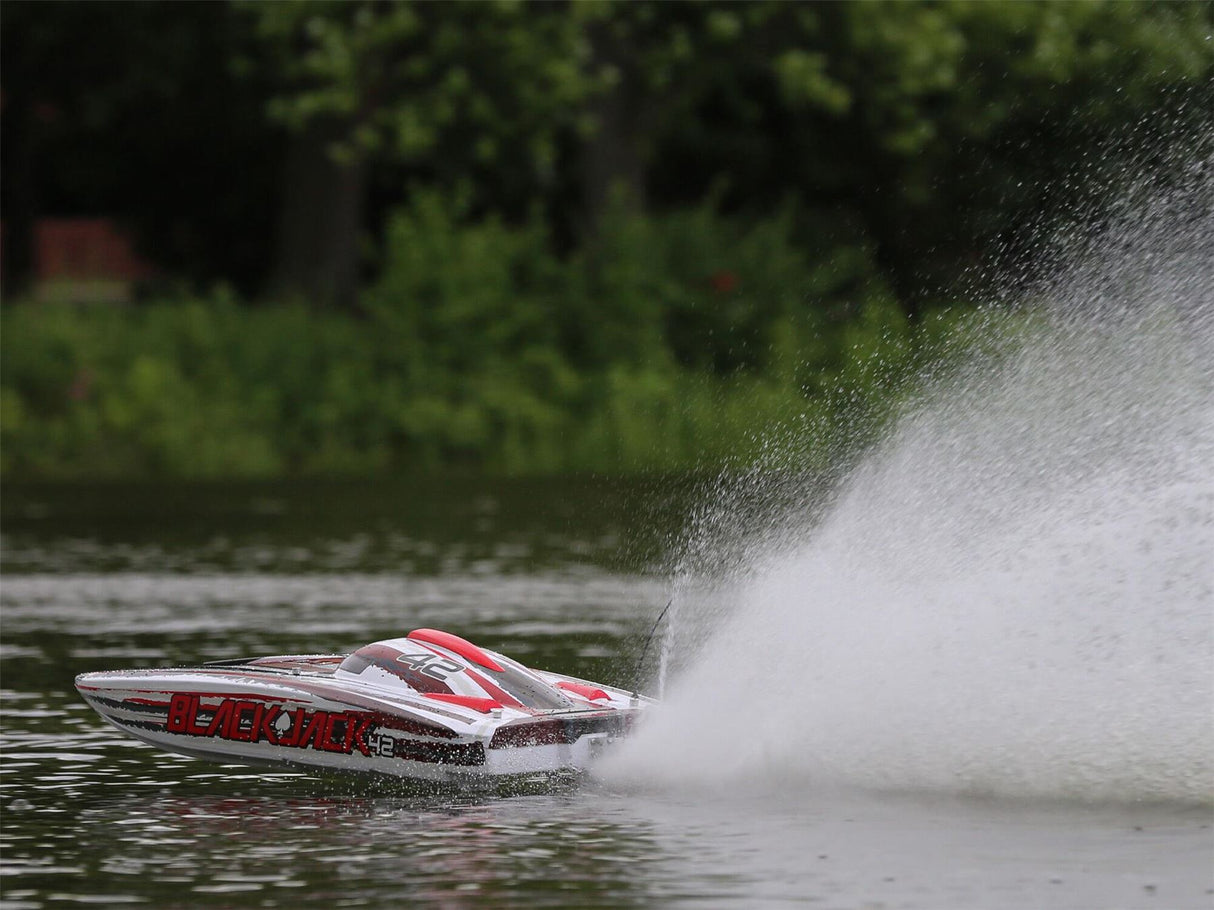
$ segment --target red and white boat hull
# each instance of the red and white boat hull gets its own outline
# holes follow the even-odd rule
[[[107,721],[129,735],[168,751],[229,763],[259,763],[375,773],[430,780],[517,775],[587,769],[605,746],[624,735],[650,700],[627,692],[556,674],[538,672],[450,636],[442,645],[410,638],[378,642],[351,655],[284,656],[184,669],[116,671],[82,674],[75,682],[84,699]]]

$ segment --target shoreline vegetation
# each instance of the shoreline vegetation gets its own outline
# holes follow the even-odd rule
[[[1162,184],[1187,180],[1214,107],[1214,5],[1141,2],[1041,3],[596,2],[592,3],[228,2],[188,4],[24,3],[4,4],[0,408],[0,474],[5,480],[383,477],[454,470],[499,476],[744,470],[791,458],[791,470],[838,469],[916,392],[916,376],[1026,323],[1001,320],[1002,275],[1024,282],[1052,271],[1050,238],[1112,218],[1122,188],[1157,172]],[[91,221],[93,234],[52,237],[43,227]],[[126,296],[134,303],[83,303],[86,283],[95,298]]]
[[[565,259],[555,256],[540,220],[512,227],[494,219],[466,223],[449,200],[424,192],[390,220],[380,277],[364,289],[356,311],[240,301],[220,290],[207,297],[165,298],[127,306],[20,303],[0,311],[5,353],[0,365],[0,456],[5,479],[278,478],[297,476],[376,476],[457,468],[507,475],[714,469],[756,458],[772,428],[799,426],[818,444],[805,453],[807,467],[820,468],[845,434],[853,443],[894,406],[897,392],[972,308],[942,308],[910,321],[860,245],[838,245],[811,261],[791,237],[791,218],[746,224],[716,216],[708,206],[661,216],[623,215],[608,222],[594,246]]]

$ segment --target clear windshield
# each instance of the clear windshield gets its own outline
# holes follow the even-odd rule
[[[500,673],[478,666],[475,669],[477,673],[481,673],[506,692],[527,707],[545,710],[568,709],[574,707],[574,703],[553,687],[510,664],[503,659],[499,664],[504,668]]]

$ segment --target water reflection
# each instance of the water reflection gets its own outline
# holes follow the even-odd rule
[[[62,808],[25,802],[7,806],[5,827],[37,817],[43,830],[36,838],[5,837],[5,870],[9,882],[34,894],[52,879],[62,895],[75,884],[113,900],[148,900],[159,906],[243,905],[253,892],[260,907],[299,902],[301,888],[308,901],[361,907],[400,902],[464,907],[486,899],[493,905],[565,906],[572,902],[621,906],[646,903],[643,884],[635,872],[654,855],[644,827],[586,818],[584,799],[575,792],[506,798],[403,797],[370,795],[376,786],[368,782],[361,795],[339,786],[336,794],[319,795],[324,785],[305,776],[248,774],[232,770],[190,773],[188,765],[178,763],[174,787],[142,776],[153,769],[126,770],[120,762],[105,786],[76,787],[74,782],[44,774],[40,786],[73,793],[76,807],[56,825],[47,824]],[[152,795],[141,794],[140,783],[152,785]]]
[[[399,573],[411,576],[508,574],[593,567],[646,574],[661,566],[698,481],[693,478],[655,478],[645,481],[531,479],[507,481],[480,478],[430,477],[415,480],[360,483],[27,485],[7,487],[2,501],[5,573],[171,572],[175,574],[252,573]]]

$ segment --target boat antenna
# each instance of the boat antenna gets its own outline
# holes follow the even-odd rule
[[[634,672],[634,695],[639,695],[640,685],[640,678],[645,658],[650,644],[659,625],[673,603],[674,598],[672,596],[658,615],[646,639]]]

